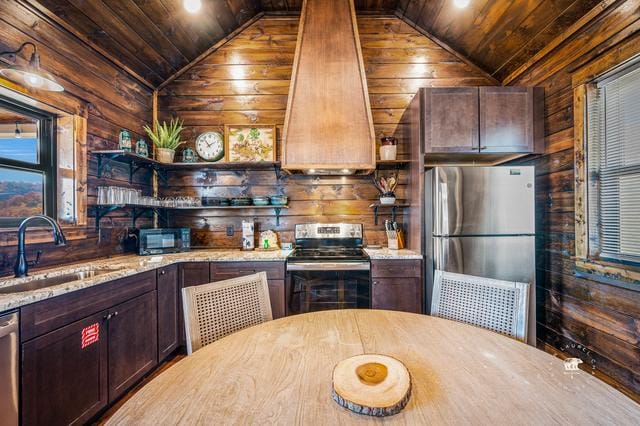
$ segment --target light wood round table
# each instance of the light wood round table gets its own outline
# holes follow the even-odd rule
[[[320,312],[287,317],[243,330],[205,347],[168,369],[142,388],[108,420],[108,424],[296,424],[351,424],[368,423],[433,424],[639,424],[640,406],[617,391],[584,371],[567,372],[562,361],[540,350],[486,330],[434,317],[387,311],[365,310],[341,310]],[[407,366],[412,378],[412,394],[408,404],[399,414],[382,419],[359,415],[339,406],[331,399],[331,378],[334,365],[345,358],[364,353],[379,353],[397,358]]]

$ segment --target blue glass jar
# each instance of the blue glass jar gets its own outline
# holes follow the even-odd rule
[[[136,154],[142,157],[148,157],[149,155],[147,142],[143,139],[139,139],[136,144]]]
[[[124,151],[131,152],[132,150],[132,138],[131,134],[128,130],[124,129],[121,129],[119,135],[119,149]]]
[[[198,160],[197,159],[195,152],[190,148],[186,148],[183,150],[182,157],[182,161],[185,163],[194,163]]]

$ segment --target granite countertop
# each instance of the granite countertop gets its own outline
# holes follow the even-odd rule
[[[100,271],[97,275],[83,279],[33,290],[4,294],[0,293],[0,312],[8,310],[71,292],[101,284],[106,282],[180,262],[213,262],[272,261],[285,261],[291,250],[264,251],[219,250],[193,250],[189,252],[143,257],[132,254],[66,265],[41,271],[35,271],[30,276],[16,279],[12,278],[0,279],[0,291],[5,287],[28,282],[45,277],[50,278],[58,276],[86,271]],[[386,260],[421,259],[420,255],[408,250],[392,250],[384,249],[365,249],[373,260],[388,259]]]
[[[287,250],[267,251],[215,250],[193,250],[189,252],[143,257],[131,254],[67,265],[41,271],[34,271],[32,275],[22,278],[10,278],[0,279],[0,290],[5,287],[28,282],[45,277],[50,278],[62,275],[92,270],[96,270],[101,273],[92,277],[34,290],[12,293],[0,294],[0,312],[8,310],[71,292],[101,284],[106,282],[180,262],[273,261],[284,261],[291,251]]]
[[[374,249],[369,248],[365,248],[365,250],[369,255],[371,259],[376,260],[418,260],[423,258],[423,256],[413,251],[405,249],[398,250],[394,250],[386,248]]]

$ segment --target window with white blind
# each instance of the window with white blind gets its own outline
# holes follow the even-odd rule
[[[588,212],[589,252],[591,256],[599,259],[629,263],[640,263],[640,65],[636,64],[603,77],[587,91],[587,140]]]

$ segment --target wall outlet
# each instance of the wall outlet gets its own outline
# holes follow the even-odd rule
[[[226,227],[226,235],[229,236],[233,236],[235,231],[234,230],[234,226],[232,225]]]

